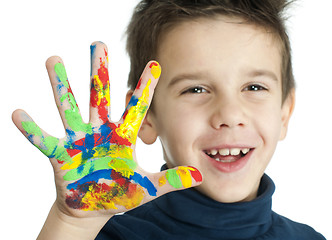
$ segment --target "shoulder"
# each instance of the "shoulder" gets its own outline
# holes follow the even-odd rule
[[[321,234],[317,232],[311,227],[307,225],[301,223],[295,222],[289,219],[274,212],[273,211],[272,217],[273,223],[268,235],[278,236],[277,240],[278,239],[282,239],[303,240],[325,240],[325,238]]]

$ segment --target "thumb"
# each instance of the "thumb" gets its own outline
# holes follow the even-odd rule
[[[157,194],[160,196],[169,192],[178,190],[182,190],[188,188],[197,186],[201,184],[202,182],[202,175],[199,170],[194,167],[190,166],[180,166],[175,168],[166,170],[156,174],[155,175],[153,179],[155,180],[154,184],[155,186],[159,186]]]

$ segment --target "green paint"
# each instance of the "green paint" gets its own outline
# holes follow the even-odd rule
[[[100,158],[93,161],[89,161],[79,167],[75,169],[73,169],[67,172],[63,178],[66,181],[72,181],[77,180],[95,171],[106,169],[111,169],[110,165],[109,167],[109,162],[113,159],[110,157],[103,157],[105,158]]]
[[[39,128],[35,122],[31,121],[24,121],[26,122],[22,122],[22,126],[25,131],[30,135],[38,136],[42,136],[43,135],[41,129]]]
[[[70,128],[76,132],[81,131],[86,133],[91,134],[93,133],[91,124],[88,124],[84,123],[82,117],[80,113],[75,99],[72,93],[68,92],[61,96],[60,101],[62,102],[66,99],[67,99],[70,105],[70,109],[65,110],[65,117]]]
[[[133,173],[137,166],[137,164],[131,159],[117,159],[119,158],[115,159],[109,162],[110,169],[111,168],[120,173],[125,177],[129,178]]]
[[[166,178],[171,186],[172,186],[177,189],[182,188],[182,182],[180,178],[175,169],[169,169],[171,170],[167,170],[166,174]]]
[[[76,101],[73,96],[71,92],[67,92],[60,97],[60,101],[63,102],[67,98],[70,105],[70,109],[65,110],[65,117],[70,128],[74,130],[75,131],[82,131],[86,133],[92,134],[92,128],[91,124],[88,124],[84,123],[78,109]],[[54,69],[56,73],[58,78],[64,86],[68,89],[69,89],[69,85],[67,76],[65,68],[63,64],[62,63],[59,63],[55,64]]]
[[[65,147],[59,144],[59,139],[51,136],[44,138],[43,142],[46,147],[47,150],[43,151],[42,152],[47,156],[50,158],[54,158],[62,162],[62,161],[66,162],[71,161],[71,157],[69,156]]]
[[[69,88],[69,84],[67,78],[68,80],[65,68],[63,64],[61,63],[57,63],[56,65],[55,63],[54,69],[59,79],[63,84],[66,88]]]
[[[136,164],[134,161],[127,159],[115,159],[111,157],[101,157],[103,158],[96,159],[92,161],[87,161],[89,162],[84,161],[84,166],[83,164],[79,166],[80,167],[68,171],[63,178],[66,181],[72,181],[77,180],[96,171],[100,170],[109,169],[113,169],[117,171],[118,172],[122,172],[126,170],[127,172],[131,171],[132,173],[135,166],[136,168]],[[131,163],[128,166],[127,163]],[[123,167],[122,169],[120,168]]]
[[[50,158],[55,158],[60,161],[64,161],[66,162],[70,160],[72,160],[71,159],[67,152],[65,147],[60,145],[59,143],[59,139],[51,136],[44,137],[42,131],[37,125],[35,122],[31,121],[25,121],[27,122],[22,122],[22,126],[27,133],[28,134],[34,136],[40,137],[40,141],[39,145],[35,144],[29,137],[29,139],[32,143],[35,146],[45,155]]]

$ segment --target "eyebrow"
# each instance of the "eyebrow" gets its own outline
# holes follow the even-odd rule
[[[205,78],[209,75],[207,72],[203,71],[202,72],[186,73],[182,73],[172,78],[168,85],[170,87],[174,85],[183,80],[187,80],[185,79],[192,80],[199,80]]]
[[[255,70],[249,71],[249,74],[247,74],[251,77],[257,77],[266,76],[277,82],[278,82],[278,78],[272,71],[260,69]]]
[[[172,78],[168,85],[170,87],[174,85],[183,80],[199,80],[208,78],[209,74],[207,71],[198,71],[200,72],[188,73],[182,73]],[[251,70],[247,71],[246,75],[250,77],[260,77],[265,76],[271,79],[276,82],[278,82],[278,78],[274,72],[268,70],[260,69],[253,69],[255,70]]]

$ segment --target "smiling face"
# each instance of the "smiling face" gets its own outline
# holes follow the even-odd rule
[[[280,45],[273,35],[255,26],[247,24],[239,24],[239,19],[220,18],[218,19],[200,19],[196,21],[185,22],[168,31],[162,38],[158,53],[158,60],[162,67],[162,74],[154,95],[153,104],[142,127],[139,135],[144,142],[152,143],[158,135],[163,145],[164,157],[169,167],[184,165],[194,166],[202,172],[204,181],[197,189],[213,199],[222,202],[230,202],[247,201],[256,197],[260,180],[275,150],[278,141],[286,135],[287,126],[293,105],[292,96],[282,105],[281,64]]]

